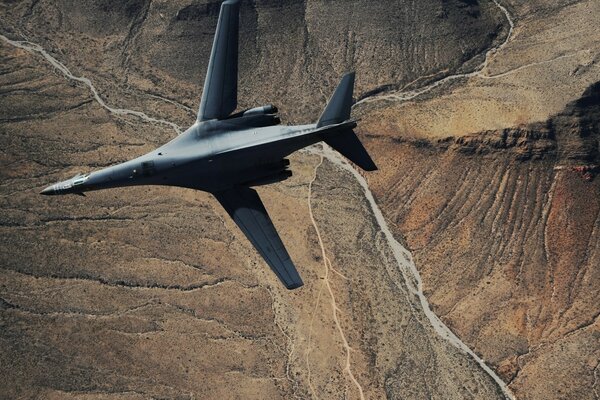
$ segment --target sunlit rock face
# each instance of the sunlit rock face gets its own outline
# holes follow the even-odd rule
[[[517,398],[594,398],[592,388],[597,377],[598,339],[599,235],[600,189],[598,177],[600,129],[598,90],[600,71],[597,64],[598,35],[584,22],[600,12],[598,5],[591,2],[579,2],[567,5],[541,4],[538,10],[507,4],[515,23],[514,36],[492,56],[480,73],[448,89],[434,88],[425,95],[408,102],[378,101],[364,103],[362,128],[381,165],[394,165],[369,181],[387,216],[412,252],[423,275],[426,292],[436,312],[465,341],[472,344],[511,386]],[[566,30],[574,34],[566,41]]]

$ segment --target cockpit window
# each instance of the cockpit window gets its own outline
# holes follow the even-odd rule
[[[79,176],[73,179],[73,186],[81,185],[82,184],[88,179],[89,175],[90,174],[84,174],[86,175]]]

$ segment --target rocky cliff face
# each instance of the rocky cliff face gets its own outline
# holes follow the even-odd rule
[[[210,195],[180,189],[136,188],[94,193],[86,198],[41,199],[36,192],[49,182],[131,158],[173,138],[172,126],[117,114],[101,106],[84,83],[67,78],[36,50],[26,51],[2,41],[2,85],[0,101],[2,183],[0,316],[1,372],[8,379],[1,389],[8,397],[85,398],[221,398],[232,397],[271,398],[503,398],[500,386],[479,364],[434,329],[393,250],[355,178],[319,155],[299,154],[293,158],[294,178],[262,190],[265,202],[307,284],[301,291],[285,292]],[[356,69],[360,132],[381,169],[367,178],[395,235],[412,253],[434,312],[477,354],[493,368],[519,399],[593,398],[598,376],[599,221],[599,117],[597,1],[546,2],[432,1],[415,2],[249,1],[242,6],[240,77],[240,107],[275,102],[284,113],[285,122],[314,121],[343,71]],[[193,1],[57,2],[40,1],[0,3],[4,22],[0,32],[8,38],[36,42],[75,76],[89,77],[108,106],[144,111],[148,116],[185,126],[193,121],[218,13],[218,2]]]
[[[599,200],[600,187],[596,178],[598,161],[598,123],[590,123],[588,117],[598,112],[597,89],[595,84],[561,113],[545,123],[430,143],[426,147],[421,143],[371,140],[374,148],[380,146],[395,156],[382,158],[379,163],[395,163],[396,173],[372,185],[398,234],[402,234],[423,272],[426,290],[436,312],[463,338],[474,345],[513,387],[518,398],[587,398],[594,383],[594,371],[598,357],[597,339],[598,257]],[[568,390],[564,388],[564,381],[575,382]],[[561,376],[558,380],[546,381],[548,376]]]
[[[423,96],[407,101],[394,101],[405,94],[391,93],[363,106],[367,121],[362,127],[377,155],[384,155],[377,163],[394,166],[370,181],[398,236],[402,236],[415,256],[435,311],[509,382],[517,398],[593,398],[597,383],[598,353],[598,296],[599,278],[598,240],[600,187],[598,183],[599,105],[597,46],[587,40],[589,26],[580,23],[587,13],[599,15],[598,4],[580,2],[529,9],[508,4],[516,21],[512,38],[488,60],[482,71],[443,92],[435,86]],[[566,40],[555,48],[558,38]],[[557,26],[545,25],[557,20]],[[544,55],[536,59],[532,53]],[[552,80],[552,86],[542,84]]]

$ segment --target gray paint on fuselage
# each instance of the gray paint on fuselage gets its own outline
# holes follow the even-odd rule
[[[260,168],[278,161],[299,149],[322,140],[316,129],[316,124],[293,126],[276,126],[247,128],[235,123],[235,119],[229,120],[213,120],[196,123],[176,138],[151,152],[132,160],[91,173],[82,184],[69,187],[69,181],[74,181],[76,177],[48,188],[54,190],[58,187],[68,188],[64,190],[58,190],[56,194],[76,193],[94,190],[127,186],[148,185],[164,185],[186,187],[212,192],[231,187],[237,184],[256,179],[270,173]],[[143,164],[152,166],[144,170]]]

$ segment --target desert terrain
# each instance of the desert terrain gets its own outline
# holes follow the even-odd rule
[[[306,286],[287,292],[217,202],[209,194],[178,188],[138,187],[49,199],[38,194],[47,184],[135,157],[171,139],[194,121],[220,2],[136,0],[121,2],[85,0],[0,2],[0,91],[0,208],[0,397],[5,398],[109,399],[186,398],[597,399],[600,352],[600,177],[600,34],[596,27],[600,9],[598,1],[349,1],[243,1],[240,31],[240,109],[272,102],[280,108],[283,123],[315,122],[343,72],[357,70],[354,117],[360,118],[358,133],[381,169],[363,176],[329,150],[319,146],[293,155],[290,180],[258,189]]]

